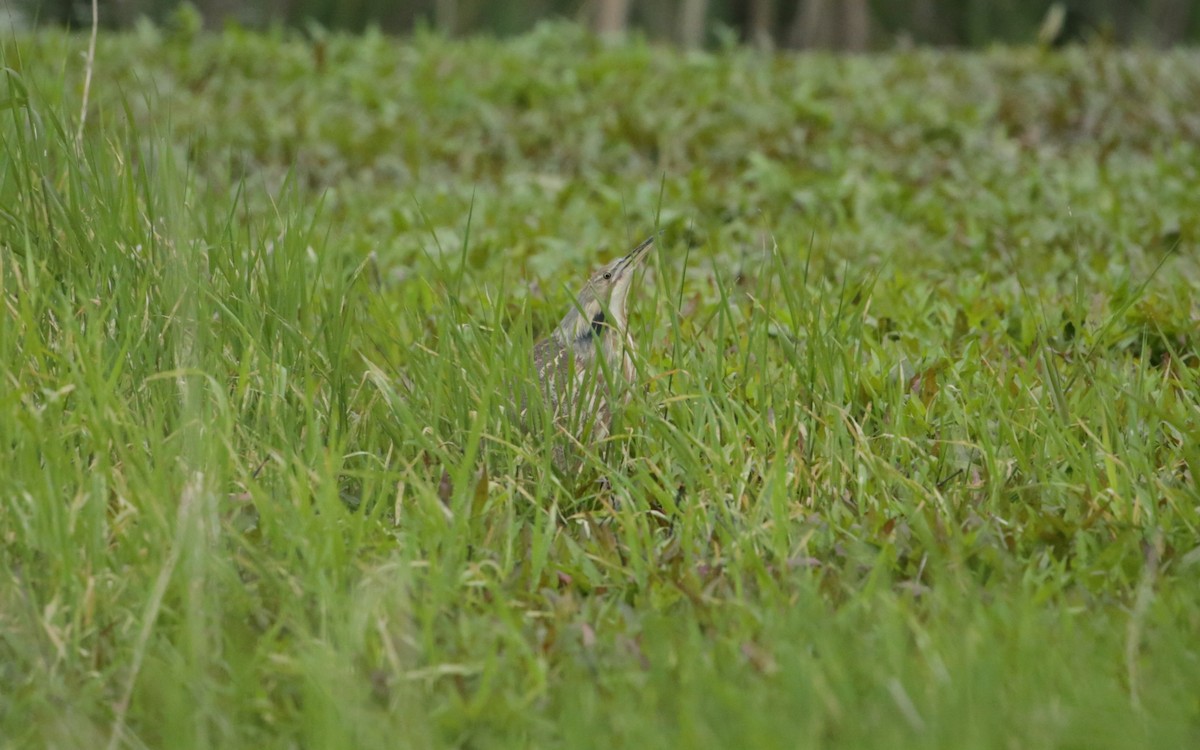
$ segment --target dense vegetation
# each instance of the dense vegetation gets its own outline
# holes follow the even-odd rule
[[[638,44],[608,48],[570,26],[547,26],[510,42],[196,33],[183,27],[101,36],[86,121],[78,131],[84,39],[49,33],[3,41],[0,140],[0,746],[15,747],[683,746],[688,747],[1190,747],[1200,742],[1200,439],[1197,269],[1200,55],[1083,49],[854,57],[684,53]],[[641,383],[612,438],[576,482],[553,474],[544,442],[507,422],[495,396],[501,377],[527,367],[530,342],[554,324],[586,270],[658,229],[663,239],[632,306]]]

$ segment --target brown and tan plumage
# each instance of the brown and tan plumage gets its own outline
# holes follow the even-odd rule
[[[649,253],[654,241],[652,236],[624,256],[596,270],[579,293],[575,303],[551,333],[534,346],[534,363],[547,414],[551,416],[558,436],[554,448],[555,464],[564,471],[577,464],[575,446],[598,443],[608,436],[614,407],[621,394],[613,389],[622,390],[633,381],[635,373],[631,354],[634,344],[627,327],[627,302],[636,270]]]

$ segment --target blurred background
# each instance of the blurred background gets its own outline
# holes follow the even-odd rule
[[[191,0],[207,27],[218,28],[231,23],[253,28],[277,25],[356,31],[375,26],[388,33],[403,34],[427,27],[448,35],[517,35],[544,19],[570,19],[606,34],[640,33],[651,39],[696,46],[733,41],[765,48],[813,48],[857,51],[911,44],[970,47],[998,43],[1043,43],[1104,42],[1158,46],[1195,42],[1200,36],[1200,13],[1192,0],[839,0]],[[90,0],[0,0],[0,15],[19,27],[43,24],[90,25]],[[161,23],[178,11],[179,0],[99,0],[101,24],[110,28],[127,27],[143,17]]]

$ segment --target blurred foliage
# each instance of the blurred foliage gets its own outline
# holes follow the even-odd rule
[[[471,238],[477,252],[547,245],[544,217],[599,200],[623,210],[626,225],[643,223],[665,187],[669,201],[660,220],[701,239],[708,229],[740,241],[760,235],[750,216],[780,232],[817,229],[830,252],[885,255],[900,242],[921,245],[932,258],[952,258],[959,267],[994,268],[995,257],[1031,244],[1069,254],[1080,245],[1099,252],[1091,262],[1147,270],[1175,239],[1196,237],[1197,217],[1191,207],[1200,124],[1192,103],[1200,100],[1200,65],[1194,52],[1147,54],[1083,47],[1053,53],[1036,49],[969,54],[916,50],[870,60],[832,55],[768,56],[748,49],[685,57],[643,42],[614,48],[573,24],[548,24],[506,43],[480,38],[449,46],[439,34],[422,33],[403,46],[377,31],[358,36],[288,32],[205,34],[181,13],[172,25],[102,38],[92,106],[98,113],[153,123],[169,112],[175,137],[200,176],[225,187],[241,179],[276,187],[288,177],[324,199],[329,213],[412,250],[432,221],[455,237],[476,187],[478,225]],[[6,64],[48,85],[61,85],[62,69],[29,62],[69,53],[70,37],[43,36],[9,48]],[[605,235],[592,208],[565,219],[584,238]],[[566,255],[536,256],[537,270],[550,275]],[[528,213],[524,225],[489,220],[517,207]],[[67,84],[81,89],[80,71],[67,70]],[[125,98],[149,85],[153,96]]]
[[[709,43],[731,38],[786,47],[816,46],[837,48],[851,43],[887,47],[897,42],[978,47],[992,43],[1030,43],[1050,32],[1051,42],[1060,43],[1096,40],[1167,45],[1200,40],[1200,12],[1190,0],[871,0],[846,0],[846,5],[860,5],[870,18],[865,40],[847,40],[839,25],[846,24],[837,0],[638,0],[629,4],[625,23],[652,38],[681,41],[685,5],[702,9]],[[520,0],[516,2],[488,2],[484,0],[359,0],[349,3],[338,0],[193,0],[205,20],[214,28],[229,22],[260,28],[280,24],[303,28],[316,24],[325,29],[358,31],[374,26],[390,33],[411,33],[423,27],[434,27],[450,35],[478,33],[508,35],[527,32],[540,21],[551,19],[592,20],[606,0]],[[101,22],[108,28],[127,27],[143,16],[161,23],[179,6],[179,0],[98,0]],[[9,0],[28,19],[81,26],[91,24],[90,4],[84,0]],[[823,29],[805,31],[806,25]]]

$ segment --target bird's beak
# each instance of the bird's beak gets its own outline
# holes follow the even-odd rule
[[[651,236],[642,242],[623,258],[620,267],[621,271],[634,267],[642,261],[646,257],[656,238],[655,236]]]

